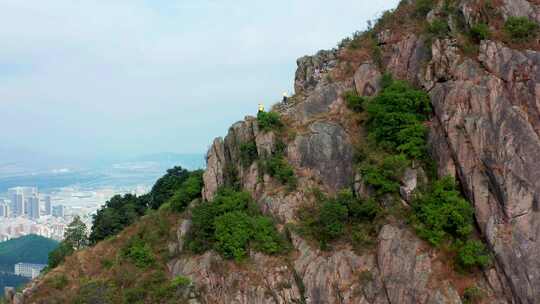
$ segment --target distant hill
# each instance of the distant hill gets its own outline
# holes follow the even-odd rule
[[[58,242],[47,238],[35,235],[29,235],[23,237],[0,243],[0,271],[9,272],[13,272],[14,264],[21,262],[30,263],[47,264],[48,254],[58,246]]]

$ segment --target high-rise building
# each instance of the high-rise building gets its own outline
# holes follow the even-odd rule
[[[0,204],[0,217],[8,217],[10,213],[10,209],[8,205],[4,203]]]
[[[35,219],[39,219],[40,217],[40,203],[39,198],[35,195],[34,195],[27,198],[26,201],[27,210],[28,210],[27,214],[30,218]]]
[[[12,200],[13,203],[12,204],[13,211],[15,216],[20,216],[25,215],[26,206],[26,202],[24,199],[24,198],[23,194],[21,194],[17,193],[13,195]]]
[[[8,194],[12,202],[11,208],[15,216],[20,216],[25,215],[29,213],[29,207],[27,203],[27,197],[38,196],[38,191],[36,187],[16,187],[8,189]]]
[[[57,206],[53,206],[52,212],[53,216],[58,217],[64,217],[65,215],[65,209],[64,205],[55,205]]]
[[[44,215],[48,215],[47,216],[52,214],[52,209],[51,198],[48,194],[47,196],[44,196]]]

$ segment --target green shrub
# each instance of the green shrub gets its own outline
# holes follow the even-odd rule
[[[192,209],[192,224],[187,238],[186,247],[190,251],[199,254],[209,250],[212,246],[214,231],[214,221],[216,214],[214,206],[208,203],[203,203]]]
[[[74,252],[74,248],[68,243],[64,241],[60,243],[58,247],[49,253],[48,257],[48,261],[47,270],[50,270],[55,268],[59,265],[64,262],[65,258],[73,254]]]
[[[283,184],[288,185],[290,189],[294,189],[297,185],[297,181],[293,167],[292,167],[282,155],[276,155],[271,157],[265,161],[265,170],[270,176],[275,178]]]
[[[376,230],[375,219],[380,213],[381,210],[378,204],[373,200],[363,201],[355,198],[350,190],[342,190],[335,198],[329,198],[319,191],[315,193],[317,200],[317,205],[303,208],[299,211],[300,225],[300,233],[310,237],[318,241],[320,246],[323,250],[327,249],[330,242],[343,236],[348,226],[354,225],[352,237],[353,243],[358,243],[363,242],[363,245],[372,240],[373,230]]]
[[[418,17],[425,17],[432,9],[434,5],[434,1],[432,0],[417,0],[415,4],[415,15]]]
[[[251,141],[246,143],[242,143],[240,146],[240,159],[243,166],[246,167],[250,166],[258,157],[257,147],[255,142]]]
[[[386,72],[382,75],[381,80],[381,87],[383,90],[388,88],[389,87],[394,83],[394,79],[392,74],[388,72]]]
[[[431,112],[431,108],[429,96],[425,92],[414,89],[404,82],[393,80],[389,74],[384,76],[382,81],[383,89],[380,94],[372,99],[367,106],[368,118],[368,128],[369,136],[373,138],[380,146],[393,151],[402,152],[411,158],[421,158],[425,157],[426,151],[426,136],[427,130],[423,123]]]
[[[447,177],[435,182],[424,192],[416,196],[413,202],[413,222],[418,234],[432,244],[438,246],[443,240],[455,238],[462,239],[467,239],[473,230],[473,210],[470,204],[464,199],[460,195],[456,188],[453,177]]]
[[[189,177],[181,184],[179,188],[171,198],[170,201],[171,206],[174,211],[180,212],[184,211],[187,206],[195,199],[200,197],[203,185],[203,178],[202,180],[203,170],[199,170],[197,171],[191,172]]]
[[[364,111],[364,105],[366,101],[366,97],[360,96],[355,92],[351,91],[344,93],[344,97],[346,101],[347,105],[348,108],[354,112],[360,112]]]
[[[465,242],[460,242],[458,245],[459,247],[456,258],[458,264],[462,269],[470,271],[478,267],[482,268],[488,266],[490,262],[490,257],[485,246],[482,242],[475,240],[468,240]]]
[[[271,218],[263,216],[257,216],[251,220],[253,235],[253,248],[258,251],[267,254],[276,254],[282,252],[284,249],[284,241],[277,231]]]
[[[195,253],[201,253],[211,248],[215,249],[226,258],[240,260],[246,257],[249,248],[268,254],[275,254],[284,251],[285,247],[284,241],[275,228],[271,219],[260,214],[248,192],[240,192],[225,188],[219,190],[213,201],[208,203],[202,203],[192,209],[192,224],[185,247]]]
[[[400,185],[400,180],[405,170],[409,164],[409,162],[403,153],[396,155],[385,156],[380,162],[366,161],[360,165],[360,172],[362,175],[364,182],[368,185],[373,187],[377,195],[382,195],[386,193],[398,193]]]
[[[473,287],[469,287],[464,290],[462,300],[463,304],[474,304],[481,303],[481,301],[485,296],[485,292],[481,289],[476,286],[471,286]]]
[[[127,259],[135,265],[140,268],[146,269],[154,264],[156,260],[149,245],[143,240],[137,236],[131,239],[121,250],[121,256]]]
[[[348,210],[347,210],[346,206],[342,205],[338,202],[331,200],[323,204],[320,211],[319,226],[318,232],[322,247],[325,248],[328,242],[335,239],[339,237],[343,234],[344,228],[344,223],[347,219]]]
[[[172,288],[176,289],[181,288],[187,287],[187,286],[191,285],[191,281],[189,278],[182,276],[178,276],[174,278],[170,284]]]
[[[340,204],[346,206],[348,213],[348,218],[352,221],[371,221],[375,219],[380,213],[381,209],[378,203],[373,199],[369,199],[365,201],[361,200],[357,198],[353,195],[352,191],[347,189],[339,192],[335,200]]]
[[[238,211],[229,212],[215,219],[215,244],[214,248],[226,258],[233,258],[238,261],[243,259],[246,255],[247,248],[249,240],[252,238],[252,230],[249,216],[246,213]]]
[[[440,19],[436,19],[429,23],[427,27],[427,31],[428,35],[432,38],[443,38],[449,35],[449,28],[448,23],[446,20]]]
[[[536,37],[538,33],[539,25],[535,22],[526,17],[509,17],[506,21],[504,27],[504,31],[509,35],[510,39],[516,42],[526,42]]]
[[[471,27],[470,31],[469,33],[471,38],[476,42],[480,42],[480,41],[488,39],[490,36],[490,30],[487,24],[483,23],[478,23]]]
[[[257,119],[258,125],[261,130],[266,132],[274,130],[278,130],[282,128],[283,126],[280,116],[277,112],[268,112],[260,111],[259,113],[258,111]]]

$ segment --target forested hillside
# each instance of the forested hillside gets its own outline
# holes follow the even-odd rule
[[[48,254],[58,246],[58,242],[47,238],[35,235],[29,235],[14,239],[0,243],[0,271],[10,272],[14,272],[14,264],[22,262],[26,263],[47,264],[48,258]]]

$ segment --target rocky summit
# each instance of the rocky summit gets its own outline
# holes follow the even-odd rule
[[[449,0],[443,1],[403,0],[396,9],[385,13],[370,29],[346,39],[335,49],[300,58],[294,84],[295,94],[257,117],[248,116],[231,126],[226,137],[215,139],[208,152],[201,197],[171,221],[172,236],[167,241],[166,277],[188,277],[190,286],[159,303],[363,303],[367,304],[450,303],[540,303],[540,58],[538,26],[540,20],[540,2],[533,0]],[[284,253],[271,254],[247,246],[247,257],[231,259],[216,249],[194,252],[185,245],[196,224],[197,205],[218,200],[224,186],[248,193],[261,214],[271,219],[286,244]],[[423,157],[406,151],[408,142],[394,146],[376,138],[392,132],[391,128],[378,135],[373,131],[377,118],[374,105],[385,102],[383,96],[402,91],[386,84],[390,77],[416,93],[414,101],[426,94],[430,102],[426,119],[420,119],[419,128],[425,128],[426,152]],[[467,250],[455,250],[466,240],[461,233],[450,232],[456,220],[440,229],[448,234],[440,240],[424,233],[426,227],[437,226],[423,216],[424,204],[439,202],[427,199],[430,187],[445,176],[456,181],[455,197],[467,201],[473,215],[472,230],[465,235],[485,247],[487,261],[465,270]],[[113,280],[89,265],[105,252],[113,257],[117,253],[110,239],[73,255],[65,263],[79,264],[77,274],[62,265],[32,282],[22,293],[7,292],[11,303],[62,303],[55,294],[81,294],[82,277]],[[344,189],[364,204],[373,201],[379,214],[360,223],[352,219],[353,209],[333,223],[344,226],[340,234],[326,239],[316,225],[325,225],[325,211],[320,202],[338,200]],[[395,190],[389,190],[379,184],[369,168],[386,165],[377,157],[378,151],[403,156],[407,161],[403,171],[389,164],[388,180],[395,180]],[[51,285],[58,274],[65,274],[67,280],[63,291],[57,292]],[[120,298],[111,297],[81,303],[115,303]],[[364,235],[354,229],[376,222]],[[131,227],[119,235],[119,239],[134,235]],[[360,100],[360,110],[352,107],[354,100]],[[320,219],[310,227],[309,216]],[[405,133],[399,133],[398,140],[405,138]]]

